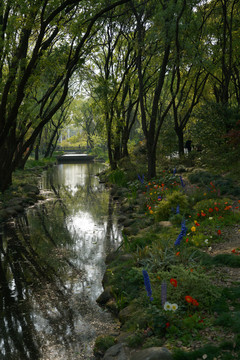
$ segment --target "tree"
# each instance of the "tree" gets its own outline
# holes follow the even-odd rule
[[[239,0],[215,0],[205,5],[209,15],[205,25],[206,39],[208,46],[208,52],[213,65],[208,67],[211,78],[213,90],[216,102],[226,106],[234,104],[238,98],[239,91],[237,83],[239,68],[239,57],[240,53],[239,40]]]
[[[160,97],[164,97],[163,90],[168,71],[168,67],[172,54],[171,55],[172,42],[174,38],[174,24],[177,18],[179,22],[186,6],[186,1],[163,1],[159,4],[153,1],[147,1],[141,6],[137,2],[131,1],[132,8],[136,19],[137,39],[137,63],[139,87],[139,94],[141,114],[142,127],[146,140],[148,164],[148,178],[156,177],[156,152],[159,135],[163,122],[171,106],[171,101],[162,102],[160,107]],[[151,96],[147,94],[150,86]]]
[[[108,150],[108,155],[111,168],[116,169],[118,160],[128,154],[127,145],[131,129],[136,118],[138,102],[136,87],[134,80],[135,64],[135,52],[133,48],[132,38],[134,35],[128,21],[124,18],[115,18],[110,15],[102,25],[103,32],[100,35],[98,47],[95,50],[91,59],[91,67],[92,71],[90,75],[92,79],[90,89],[91,95],[98,103],[105,125]]]
[[[79,59],[84,57],[85,44],[92,38],[92,30],[98,18],[115,7],[125,3],[130,0],[120,0],[108,5],[102,3],[77,0],[53,1],[47,0],[43,2],[26,0],[21,0],[17,3],[10,1],[3,2],[0,7],[0,77],[1,81],[0,90],[0,163],[0,191],[5,191],[12,181],[12,174],[23,154],[36,140],[39,134],[63,103],[67,95],[70,80],[74,72],[79,65]],[[53,65],[48,63],[48,56],[53,53],[53,49],[59,49],[61,56],[55,66],[53,86],[51,85],[46,91],[41,103],[42,111],[50,95],[58,94],[58,100],[41,116],[39,112],[36,117],[25,116],[28,105],[27,100],[28,95],[36,85],[39,80],[39,74]]]
[[[204,23],[204,15],[200,12],[194,11],[193,5],[189,2],[180,21],[179,16],[176,21],[175,38],[175,54],[173,62],[172,60],[171,82],[170,86],[172,99],[172,106],[174,122],[174,126],[178,139],[178,149],[179,155],[184,155],[184,138],[183,134],[186,126],[191,117],[192,112],[194,108],[199,102],[202,96],[209,74],[206,70],[206,63],[209,59],[205,59],[206,47],[202,45],[204,41],[202,28]]]

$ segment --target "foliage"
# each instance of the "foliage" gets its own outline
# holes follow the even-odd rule
[[[189,179],[191,183],[196,184],[202,185],[207,187],[207,194],[213,197],[214,193],[216,194],[214,195],[228,195],[239,196],[240,194],[240,187],[229,177],[222,177],[218,175],[220,174],[215,175],[210,173],[206,171],[196,171],[188,176]],[[210,184],[212,183],[213,185]]]

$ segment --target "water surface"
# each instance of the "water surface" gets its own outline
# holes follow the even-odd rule
[[[22,216],[4,225],[0,230],[0,360],[55,360],[93,359],[93,346],[96,336],[115,326],[111,315],[97,305],[96,300],[103,290],[101,282],[105,269],[105,258],[107,253],[118,246],[121,239],[121,233],[114,216],[114,209],[115,205],[107,190],[94,175],[103,169],[103,165],[96,163],[80,164],[59,164],[45,173],[41,180],[41,190],[48,199],[31,208]]]

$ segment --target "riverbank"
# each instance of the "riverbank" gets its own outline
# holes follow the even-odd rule
[[[13,180],[12,184],[8,190],[3,193],[0,193],[0,222],[5,221],[20,214],[24,212],[25,208],[34,205],[38,201],[43,199],[38,186],[39,179],[43,171],[56,164],[55,158],[54,158],[37,161],[29,160],[25,169],[23,170],[17,170],[13,175]]]
[[[181,166],[175,167],[164,166],[158,170],[158,177],[149,182],[145,180],[142,172],[136,173],[133,180],[133,170],[128,177],[128,169],[137,167],[129,164],[127,169],[122,168],[113,173],[104,173],[102,178],[112,189],[113,196],[119,203],[119,221],[123,227],[123,243],[116,253],[107,258],[107,267],[103,282],[105,290],[97,302],[111,310],[120,322],[120,330],[118,336],[108,335],[97,340],[95,348],[96,357],[106,359],[145,359],[147,355],[149,359],[161,358],[166,359],[240,359],[240,338],[239,333],[240,311],[240,226],[240,192],[239,183],[233,181],[230,175],[212,173],[207,170]]]

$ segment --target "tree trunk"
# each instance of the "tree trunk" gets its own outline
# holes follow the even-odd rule
[[[153,146],[150,142],[150,145],[147,139],[147,153],[148,165],[148,169],[147,176],[149,180],[156,177],[156,151],[155,146]]]
[[[177,127],[179,128],[175,129],[178,139],[178,143],[179,157],[184,156],[184,144],[183,129],[181,127]]]
[[[128,157],[129,155],[128,150],[128,146],[127,146],[129,138],[129,131],[125,128],[124,128],[122,136],[122,156],[124,157]]]
[[[15,149],[15,141],[12,140],[14,139],[9,139],[4,141],[4,142],[0,148],[0,191],[3,192],[12,184],[12,174],[14,170],[12,164],[12,158],[14,157]]]

